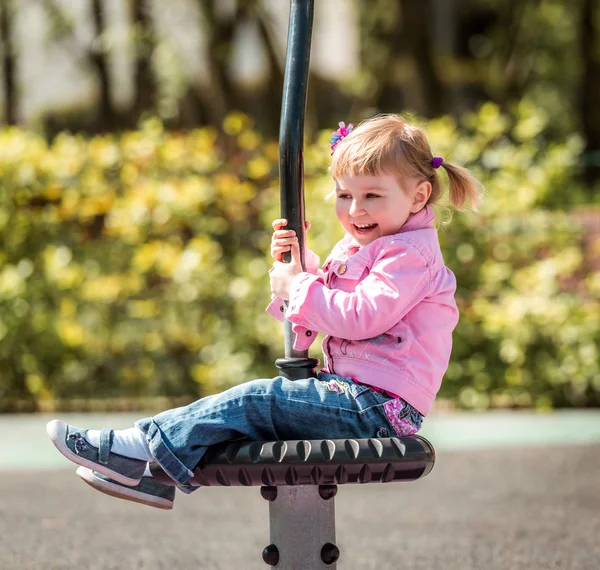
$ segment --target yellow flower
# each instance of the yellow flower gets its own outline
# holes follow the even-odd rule
[[[248,162],[247,167],[248,176],[253,179],[257,180],[262,178],[270,174],[271,168],[271,164],[266,158],[262,156],[258,156]]]
[[[68,346],[75,347],[80,346],[84,344],[85,336],[85,331],[78,322],[71,320],[67,320],[59,319],[56,324],[56,332],[63,343]]]
[[[261,138],[259,134],[251,130],[247,130],[242,132],[239,136],[237,140],[239,147],[244,150],[255,150],[259,146],[261,142]]]
[[[81,291],[81,295],[83,299],[94,302],[102,302],[109,303],[113,302],[118,298],[122,291],[121,277],[117,275],[108,275],[92,278],[88,278],[83,285]]]
[[[233,136],[240,134],[244,128],[250,126],[252,120],[246,114],[239,112],[230,112],[225,118],[223,124],[223,128],[226,134]]]
[[[127,304],[127,312],[132,318],[143,319],[149,319],[155,317],[159,314],[159,305],[156,300],[148,299],[146,300],[130,300]]]

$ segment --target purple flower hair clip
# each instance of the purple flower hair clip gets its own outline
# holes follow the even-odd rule
[[[339,129],[333,132],[331,137],[329,143],[331,150],[331,155],[339,143],[347,136],[351,133],[355,126],[351,122],[347,127],[343,121],[339,123]]]
[[[444,161],[442,157],[433,157],[432,160],[432,165],[434,169],[438,169],[442,164]]]

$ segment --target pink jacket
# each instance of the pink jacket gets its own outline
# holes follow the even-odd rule
[[[444,264],[436,230],[431,224],[435,216],[428,206],[408,219],[397,234],[379,238],[362,248],[348,235],[338,242],[319,271],[317,255],[307,251],[307,271],[297,275],[292,283],[286,316],[295,334],[294,350],[307,350],[319,332],[327,335],[322,342],[326,370],[379,388],[404,399],[425,415],[429,412],[449,362],[452,344],[452,332],[458,321],[458,311],[454,297],[456,282],[454,275]],[[283,300],[274,297],[266,311],[283,322]]]

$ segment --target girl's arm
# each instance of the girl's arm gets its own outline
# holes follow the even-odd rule
[[[331,289],[326,286],[323,278],[303,272],[297,275],[292,282],[289,305],[286,315],[289,321],[307,329],[351,340],[357,340],[375,337],[386,332],[396,324],[417,304],[425,298],[428,293],[431,280],[430,268],[425,258],[415,247],[402,241],[395,241],[388,245],[375,262],[368,276],[359,283],[354,291],[350,293],[337,289]]]
[[[306,273],[322,278],[324,283],[325,274],[320,267],[320,257],[307,248],[306,250],[305,257]],[[272,294],[270,304],[267,306],[266,311],[277,320],[282,321],[284,320],[284,302],[282,298]],[[272,270],[272,267],[269,271],[269,274]]]

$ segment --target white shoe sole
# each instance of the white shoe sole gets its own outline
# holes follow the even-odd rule
[[[79,467],[76,472],[79,477],[96,490],[113,497],[138,503],[165,510],[171,510],[173,507],[173,501],[162,497],[158,497],[146,494],[135,490],[131,488],[124,488],[96,476],[93,471],[84,467]]]
[[[62,455],[74,463],[81,466],[98,472],[124,485],[131,486],[135,486],[139,484],[140,480],[131,478],[114,471],[102,464],[87,460],[72,452],[66,444],[67,424],[59,420],[52,420],[47,425],[47,433],[52,442]]]

